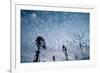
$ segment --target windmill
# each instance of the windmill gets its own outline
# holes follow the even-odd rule
[[[39,51],[43,49],[44,50],[46,50],[46,44],[44,38],[42,36],[38,36],[35,41],[37,46],[37,51],[34,53],[36,53],[34,58],[36,58],[32,61],[35,62],[39,62],[40,60],[39,56],[41,52]]]

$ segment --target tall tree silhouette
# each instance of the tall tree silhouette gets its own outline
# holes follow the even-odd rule
[[[62,44],[62,49],[66,58],[67,61],[68,59],[68,55],[67,48],[63,45]]]
[[[44,38],[42,36],[38,36],[35,41],[38,49],[37,50],[35,53],[36,53],[34,58],[36,58],[32,61],[35,62],[39,62],[40,60],[39,56],[40,52],[40,49],[46,49],[46,44]]]

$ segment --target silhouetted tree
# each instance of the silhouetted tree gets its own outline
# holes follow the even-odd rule
[[[67,49],[63,44],[62,49],[66,58],[66,60],[68,60],[68,56]]]
[[[86,59],[89,59],[89,34],[86,34],[86,32],[82,32],[80,31],[80,33],[77,34],[73,33],[73,39],[74,41],[73,42],[74,44],[77,44],[75,46],[77,45],[77,49],[79,49],[80,53],[77,53],[77,54],[80,54],[80,55],[76,55],[76,54],[74,54],[76,58],[76,59],[82,59],[83,60],[83,59],[86,60]],[[81,55],[81,56],[80,56]]]
[[[38,49],[37,50],[35,53],[36,53],[35,56],[35,60],[34,58],[33,62],[39,62],[40,61],[39,57],[40,51],[40,49],[46,49],[46,44],[44,38],[40,36],[38,36],[35,41]]]
[[[84,55],[84,54],[81,41],[79,41],[79,47],[81,51],[82,54]]]
[[[75,40],[79,42],[78,43],[79,49],[80,49],[82,54],[84,55],[83,49],[82,46],[83,46],[82,43],[85,36],[85,32],[81,32],[77,34],[73,34],[75,39],[77,39]]]

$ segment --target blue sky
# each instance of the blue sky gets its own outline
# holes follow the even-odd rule
[[[79,31],[86,32],[84,33],[88,34],[88,38],[89,36],[89,21],[90,17],[89,13],[75,12],[64,12],[48,11],[44,11],[28,10],[21,10],[21,54],[22,52],[21,56],[27,57],[30,59],[27,61],[30,61],[33,57],[34,51],[36,46],[35,44],[35,40],[37,36],[43,36],[46,41],[47,46],[51,47],[51,48],[55,46],[55,47],[59,47],[58,46],[63,44],[66,40],[70,40],[71,35],[69,35],[73,33],[78,34],[81,32]],[[33,54],[31,54],[32,52]]]

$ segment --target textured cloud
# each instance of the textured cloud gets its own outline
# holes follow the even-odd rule
[[[35,52],[37,48],[35,42],[35,40],[37,36],[41,36],[44,37],[45,40],[48,47],[48,49],[44,52],[46,53],[41,54],[41,58],[44,59],[46,59],[48,61],[52,61],[52,56],[55,55],[57,60],[60,61],[60,60],[64,60],[64,55],[62,51],[61,46],[66,43],[67,39],[68,41],[72,41],[72,39],[73,39],[71,34],[73,33],[77,34],[76,35],[80,33],[80,31],[82,31],[88,34],[83,38],[87,39],[85,37],[89,36],[89,13],[70,12],[64,12],[48,11],[44,11],[28,10],[21,10],[21,61],[24,62],[32,62],[32,61],[34,58]],[[70,56],[68,57],[71,59],[73,59],[73,55],[70,54],[72,52],[73,52],[71,48],[70,53],[69,51]]]

